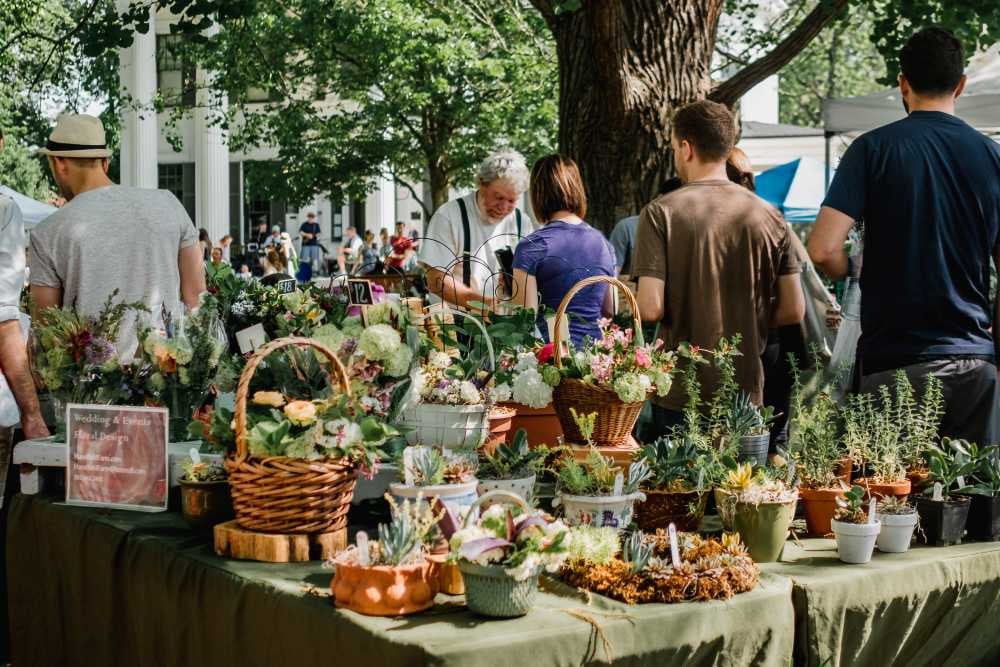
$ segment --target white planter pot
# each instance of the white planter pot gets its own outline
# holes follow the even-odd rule
[[[881,531],[877,539],[877,547],[881,552],[890,553],[902,553],[908,551],[915,528],[918,522],[918,515],[915,511],[909,514],[878,514],[877,516],[882,525]]]
[[[619,496],[578,496],[559,493],[553,502],[553,506],[563,505],[565,521],[569,526],[588,525],[599,527],[611,527],[621,530],[628,526],[632,520],[634,503],[638,500],[645,500],[645,494],[641,492]]]
[[[419,403],[406,408],[399,417],[402,425],[412,429],[406,436],[408,443],[412,445],[441,446],[447,448],[458,448],[462,447],[477,448],[484,442],[489,432],[487,405],[442,405]]]
[[[477,488],[479,480],[473,480],[469,482],[458,484],[448,484],[428,486],[410,486],[400,483],[394,483],[390,485],[390,493],[397,502],[405,500],[414,500],[421,495],[425,501],[437,496],[459,521],[463,521],[469,509],[478,497]]]
[[[880,522],[860,524],[848,523],[832,520],[831,525],[836,537],[838,553],[840,560],[847,563],[856,564],[866,563],[870,561],[881,526]]]
[[[500,480],[479,480],[478,488],[478,492],[480,496],[484,495],[490,491],[501,490],[512,492],[522,498],[529,506],[532,504],[534,487],[536,479],[535,474],[528,477],[516,479]],[[493,501],[487,501],[481,504],[481,509],[485,510],[493,504]]]

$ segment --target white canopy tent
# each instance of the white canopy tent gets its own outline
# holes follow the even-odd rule
[[[9,197],[14,200],[21,212],[25,230],[30,230],[39,223],[57,210],[56,207],[35,200],[8,187],[0,185],[0,193]]]

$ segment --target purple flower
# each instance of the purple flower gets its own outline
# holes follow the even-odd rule
[[[100,365],[110,360],[114,353],[114,349],[111,343],[106,339],[99,337],[95,337],[91,339],[85,351],[85,356],[87,363],[95,365]]]

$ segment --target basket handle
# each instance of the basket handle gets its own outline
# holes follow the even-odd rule
[[[495,353],[491,338],[485,326],[477,317],[473,316],[469,313],[460,313],[442,302],[438,308],[433,312],[428,314],[429,317],[434,318],[439,315],[450,314],[454,317],[461,317],[474,322],[480,329],[483,332],[487,348],[490,365],[490,371],[495,372],[496,368]],[[438,322],[443,325],[443,321]]]
[[[237,460],[242,462],[248,458],[247,435],[247,402],[250,383],[257,369],[264,359],[277,350],[288,347],[311,347],[319,352],[329,360],[336,374],[341,391],[347,395],[350,391],[350,381],[346,370],[337,356],[330,348],[315,340],[299,337],[287,337],[274,340],[258,348],[252,356],[241,374],[236,393],[234,415],[237,452]],[[328,378],[333,379],[328,372]]]
[[[562,344],[561,324],[567,308],[572,299],[578,292],[587,287],[595,284],[604,283],[618,288],[625,296],[633,313],[634,325],[634,338],[639,344],[643,344],[642,324],[640,319],[638,303],[628,286],[612,276],[598,275],[585,278],[573,285],[563,298],[557,310],[554,326],[553,347],[555,364],[557,368],[562,368],[561,342]]]
[[[497,489],[486,493],[477,498],[470,506],[463,521],[463,527],[467,528],[470,527],[470,521],[477,512],[473,511],[480,507],[482,503],[488,500],[501,500],[516,505],[525,511],[529,511],[530,509],[525,500],[519,495],[509,491]]]

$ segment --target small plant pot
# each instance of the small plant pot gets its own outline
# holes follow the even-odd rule
[[[235,517],[229,484],[226,480],[206,482],[179,480],[179,484],[181,488],[181,509],[184,520],[190,527],[196,530],[207,530],[218,524],[231,520]]]
[[[533,574],[523,581],[519,581],[508,575],[503,567],[495,565],[485,566],[465,561],[459,561],[459,566],[465,586],[466,603],[472,612],[485,616],[499,618],[512,618],[526,615],[533,606],[538,587],[540,570],[536,570]]]
[[[835,463],[834,474],[836,475],[849,487],[851,486],[853,470],[853,459],[849,456],[845,456]]]
[[[937,501],[925,496],[918,497],[916,504],[925,543],[930,545],[945,546],[960,543],[964,533],[971,503],[968,497],[956,496],[948,496],[945,500]]]
[[[627,527],[632,521],[634,502],[645,500],[645,494],[641,492],[619,496],[578,496],[559,493],[553,502],[554,506],[562,505],[566,524],[570,526],[588,525],[598,527],[611,527],[621,530]]]
[[[844,491],[836,488],[823,488],[817,489],[799,488],[799,496],[802,502],[807,526],[807,531],[810,536],[821,537],[829,534],[832,530],[831,524],[836,508],[836,498],[843,497]]]
[[[506,402],[498,406],[516,408],[516,414],[512,420],[511,427],[507,432],[507,443],[511,444],[516,431],[522,428],[527,432],[529,446],[536,447],[543,444],[554,447],[558,444],[559,438],[563,436],[562,426],[551,403],[543,408],[532,408],[521,404]]]
[[[906,477],[911,483],[911,493],[915,494],[919,494],[930,485],[930,473],[928,469],[924,468],[907,470]]]
[[[415,501],[421,494],[425,502],[435,497],[440,498],[442,502],[460,522],[464,518],[478,497],[478,480],[473,480],[469,482],[458,484],[448,484],[428,486],[408,486],[404,484],[396,483],[390,484],[390,493],[397,502],[406,500]]]
[[[880,522],[859,524],[842,522],[833,519],[830,524],[836,537],[838,554],[841,561],[852,564],[861,564],[869,562],[872,556],[876,541],[882,526]]]
[[[733,528],[739,533],[753,560],[758,563],[779,561],[788,535],[790,525],[795,513],[796,499],[781,503],[767,503],[753,504],[736,502],[733,513]]]
[[[488,419],[489,434],[481,449],[488,454],[493,454],[501,443],[505,442],[511,429],[513,420],[518,411],[512,407],[502,406],[496,406],[489,412]]]
[[[966,527],[968,538],[978,540],[995,540],[1000,539],[1000,496],[990,496],[979,494],[960,494],[971,499]]]
[[[413,429],[406,434],[407,442],[412,445],[420,444],[448,448],[478,448],[486,439],[489,432],[487,406],[482,404],[476,405],[444,405],[421,403],[407,408],[401,416],[401,424]]]
[[[877,539],[877,546],[880,551],[886,553],[902,553],[909,550],[914,532],[918,522],[918,515],[916,511],[907,514],[878,514],[877,518],[881,522],[882,527]]]
[[[478,485],[478,494],[482,496],[492,491],[499,490],[508,491],[517,495],[523,499],[528,505],[532,504],[534,488],[536,479],[535,474],[531,476],[517,479],[499,480],[480,479]],[[481,503],[481,509],[485,510],[496,502],[488,500]]]
[[[335,605],[361,614],[375,616],[395,616],[415,613],[432,607],[439,588],[437,564],[428,561],[423,563],[403,566],[371,566],[337,565],[331,584]]]
[[[889,497],[895,497],[905,502],[911,490],[911,482],[907,479],[889,483],[882,483],[876,482],[871,478],[862,477],[855,480],[855,484],[863,487],[866,490],[865,499],[873,497],[879,500]]]
[[[708,496],[707,492],[690,491],[686,492],[673,492],[657,490],[646,490],[646,499],[635,506],[635,522],[643,532],[652,533],[658,528],[666,530],[671,522],[675,524],[676,530],[684,532],[693,532],[698,530],[705,511]]]
[[[766,466],[770,439],[770,432],[759,435],[742,436],[739,441],[739,450],[737,457],[740,462],[749,463],[755,466]]]

